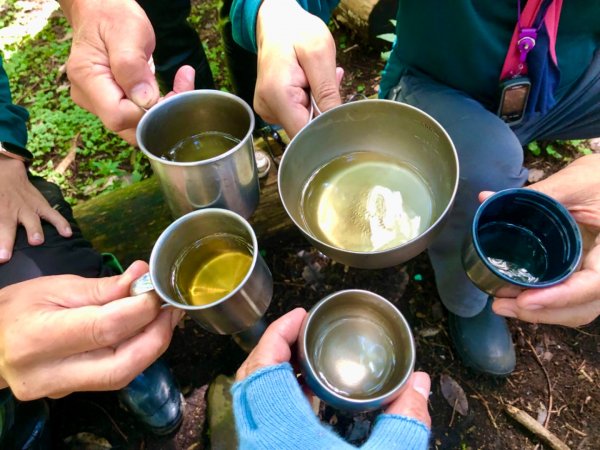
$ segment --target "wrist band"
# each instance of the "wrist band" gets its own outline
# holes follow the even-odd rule
[[[8,142],[4,142],[0,141],[0,154],[10,158],[19,160],[23,162],[27,165],[29,165],[33,159],[33,156],[31,152],[25,148]]]

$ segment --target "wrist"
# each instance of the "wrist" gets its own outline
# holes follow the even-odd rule
[[[30,164],[33,158],[33,154],[25,148],[15,144],[8,142],[4,142],[0,141],[0,156],[4,159],[10,159],[21,162],[26,166]]]
[[[256,21],[256,41],[257,49],[260,49],[265,39],[265,35],[274,34],[279,39],[286,30],[295,23],[297,14],[304,11],[295,0],[264,0],[259,8]],[[282,20],[283,16],[287,20]]]

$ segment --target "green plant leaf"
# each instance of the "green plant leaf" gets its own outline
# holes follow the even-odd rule
[[[540,156],[541,152],[541,149],[537,141],[533,141],[527,145],[527,149],[535,156]]]
[[[549,144],[545,149],[547,154],[557,159],[563,159],[563,157],[561,153],[557,150],[556,150],[552,144]]]

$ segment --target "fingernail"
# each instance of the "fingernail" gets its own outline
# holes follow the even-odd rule
[[[132,89],[131,94],[131,100],[139,106],[142,107],[147,107],[151,106],[151,102],[153,99],[153,90],[151,86],[147,83],[144,82],[137,85]]]
[[[6,249],[2,248],[1,250],[0,248],[0,261],[7,261],[9,260],[11,256],[11,252]]]
[[[183,317],[185,313],[184,311],[176,308],[174,308],[171,314],[171,326],[173,330],[181,320]]]
[[[36,243],[42,243],[43,241],[43,236],[39,233],[34,233],[32,237],[32,241]]]
[[[511,318],[515,318],[517,317],[516,313],[511,310],[507,308],[496,308],[495,311],[495,313],[502,316]]]
[[[63,231],[66,235],[70,236],[72,235],[72,231],[71,227],[67,226],[68,227],[65,227]]]
[[[426,373],[422,372],[414,372],[413,377],[412,388],[421,395],[422,395],[425,400],[428,400],[430,392],[431,383],[430,378]]]

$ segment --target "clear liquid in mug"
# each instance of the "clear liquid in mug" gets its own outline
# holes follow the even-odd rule
[[[392,159],[387,155],[370,151],[358,151],[337,157],[314,172],[304,186],[300,205],[302,217],[305,225],[312,234],[320,240],[341,249],[360,252],[380,251],[395,247],[417,237],[430,226],[434,207],[433,195],[427,183],[414,167]]]
[[[163,159],[176,162],[192,162],[206,160],[222,154],[239,144],[240,140],[226,133],[215,131],[207,131],[183,139],[177,143],[162,156]]]
[[[495,267],[499,272],[515,281],[527,283],[534,283],[543,279],[548,269],[548,254],[546,248],[538,237],[527,228],[504,222],[491,222],[482,226],[478,232],[480,245],[489,263]]]
[[[247,275],[253,261],[253,253],[250,244],[237,236],[224,233],[208,236],[199,240],[182,251],[172,268],[171,279],[172,286],[177,295],[186,303],[190,305],[201,306],[208,305],[221,299],[236,289]]]

